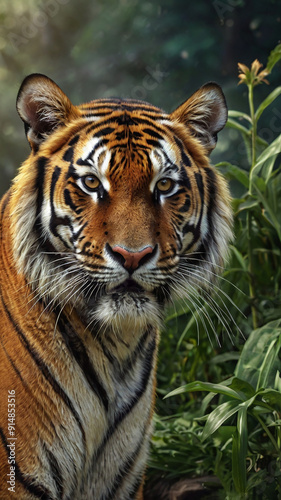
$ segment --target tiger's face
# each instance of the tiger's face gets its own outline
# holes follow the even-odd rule
[[[170,115],[146,103],[135,101],[99,100],[77,107],[73,106],[56,84],[43,75],[33,75],[24,81],[18,96],[18,110],[26,125],[27,135],[33,151],[19,173],[20,182],[15,181],[13,189],[17,192],[17,221],[14,227],[14,252],[20,269],[35,286],[37,295],[47,303],[71,303],[90,321],[117,328],[142,328],[148,324],[158,324],[162,316],[164,305],[174,297],[181,297],[209,287],[223,262],[231,232],[231,216],[228,191],[223,178],[209,165],[208,156],[215,144],[217,132],[224,126],[227,115],[223,94],[216,84],[207,84]]]

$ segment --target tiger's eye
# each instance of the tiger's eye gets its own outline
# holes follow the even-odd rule
[[[93,191],[97,190],[100,185],[100,181],[96,176],[92,175],[88,175],[88,176],[83,177],[82,181],[86,189]]]
[[[171,191],[174,185],[174,181],[171,179],[167,178],[163,178],[157,182],[156,186],[159,192],[163,193],[167,193]]]

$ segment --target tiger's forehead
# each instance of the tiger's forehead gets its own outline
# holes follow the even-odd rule
[[[129,117],[126,112],[124,115],[108,123],[103,124],[96,123],[91,131],[91,136],[88,132],[82,135],[78,145],[76,159],[76,165],[83,167],[88,166],[94,174],[105,176],[115,181],[125,175],[132,177],[136,176],[149,179],[159,173],[163,174],[168,170],[177,170],[179,157],[176,143],[171,138],[171,133],[166,127],[167,120],[163,123],[155,123],[139,117]]]
[[[164,140],[160,141],[158,146],[145,150],[137,148],[132,149],[118,148],[112,149],[107,143],[105,145],[93,138],[89,142],[83,149],[81,157],[78,160],[79,170],[82,165],[88,167],[96,175],[103,178],[107,178],[112,182],[122,181],[125,177],[131,179],[133,183],[140,183],[151,180],[154,176],[169,174],[167,173],[176,172],[180,169],[177,165],[175,152],[171,146]]]

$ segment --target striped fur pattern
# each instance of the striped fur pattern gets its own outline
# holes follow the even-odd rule
[[[143,477],[151,433],[155,388],[155,370],[159,333],[165,305],[175,298],[193,295],[195,289],[202,293],[211,286],[226,256],[232,221],[228,190],[224,180],[209,163],[208,156],[215,145],[217,132],[224,126],[227,116],[225,101],[220,87],[212,83],[205,85],[170,115],[144,102],[113,99],[98,100],[75,107],[58,86],[46,76],[36,74],[25,78],[18,96],[17,109],[24,122],[31,152],[1,203],[0,266],[1,271],[0,326],[0,499],[5,500],[13,497],[6,477],[10,471],[11,443],[15,443],[14,469],[16,498],[55,500],[142,500]],[[8,428],[8,391],[15,391],[16,423],[14,441]]]

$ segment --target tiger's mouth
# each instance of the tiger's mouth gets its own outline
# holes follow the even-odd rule
[[[87,301],[87,312],[92,316],[94,320],[116,331],[125,332],[140,332],[150,324],[155,326],[159,326],[161,322],[163,308],[159,306],[159,297],[152,291],[147,290],[141,285],[136,282],[133,278],[130,277],[109,290],[106,290],[106,286],[99,290],[99,294],[90,296]]]
[[[129,278],[114,288],[110,291],[114,294],[115,293],[120,294],[120,295],[128,293],[137,294],[141,294],[145,292],[145,289],[137,283],[133,280],[133,279]]]

